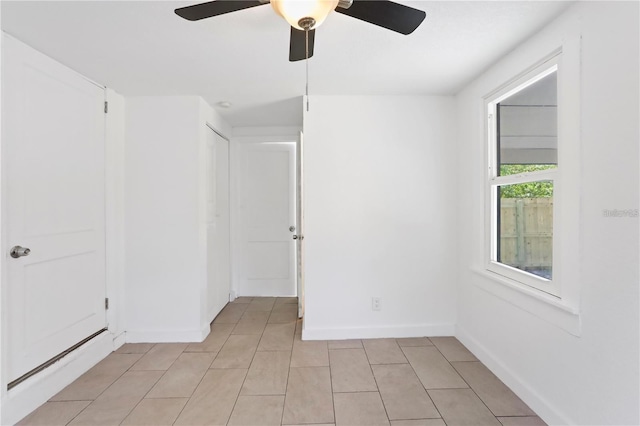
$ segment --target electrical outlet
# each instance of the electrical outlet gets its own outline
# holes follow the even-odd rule
[[[380,311],[381,309],[381,299],[378,297],[373,297],[372,300],[372,310],[375,311]]]

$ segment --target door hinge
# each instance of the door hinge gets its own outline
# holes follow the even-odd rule
[[[104,112],[105,114],[108,113],[108,103],[106,100],[104,103]]]
[[[109,308],[109,298],[105,298],[105,310],[108,310]]]

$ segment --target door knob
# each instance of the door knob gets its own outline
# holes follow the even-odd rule
[[[27,256],[29,255],[31,250],[28,248],[24,248],[20,246],[14,246],[10,251],[10,256],[13,258],[17,258]]]
[[[296,228],[294,227],[296,226],[290,226],[289,229],[290,232],[294,232]]]
[[[293,237],[291,237],[295,240],[299,239],[302,240],[304,239],[304,236],[302,235],[293,235]]]
[[[293,238],[295,240],[299,239],[298,238],[298,235],[293,235],[292,239]]]

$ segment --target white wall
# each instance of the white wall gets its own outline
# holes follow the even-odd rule
[[[396,97],[311,96],[310,111],[305,113],[304,130],[305,240],[305,290],[306,308],[303,337],[307,339],[326,339],[439,335],[453,335],[456,309],[455,302],[456,226],[454,211],[458,201],[455,179],[454,100],[449,97],[400,96]],[[372,311],[372,297],[380,297],[382,310]]]
[[[459,195],[458,212],[459,234],[459,268],[457,336],[549,424],[639,424],[639,404],[638,227],[638,218],[604,218],[602,209],[637,209],[639,201],[638,148],[639,39],[638,26],[638,3],[586,2],[574,6],[561,17],[513,52],[469,85],[457,98]],[[580,170],[578,184],[564,189],[567,197],[580,200],[576,221],[579,228],[579,238],[570,249],[578,252],[578,264],[572,272],[574,280],[566,285],[578,285],[580,291],[578,326],[571,334],[545,310],[526,310],[509,297],[498,297],[484,290],[490,281],[481,272],[484,237],[484,121],[482,97],[560,46],[577,32],[582,36],[580,107],[581,115],[579,155],[561,160],[560,166]],[[555,228],[556,237],[563,236],[563,228]]]
[[[206,201],[204,197],[204,148],[207,122],[225,131],[229,131],[225,124],[198,96],[180,97],[130,97],[126,99],[126,193],[125,197],[126,271],[125,302],[127,341],[201,341],[209,333],[206,311]]]

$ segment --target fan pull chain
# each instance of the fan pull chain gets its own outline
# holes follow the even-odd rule
[[[309,30],[308,27],[305,31],[305,45],[306,57],[305,61],[306,67],[306,88],[305,86],[306,101],[307,113],[309,110],[309,67],[308,63],[309,57]]]

